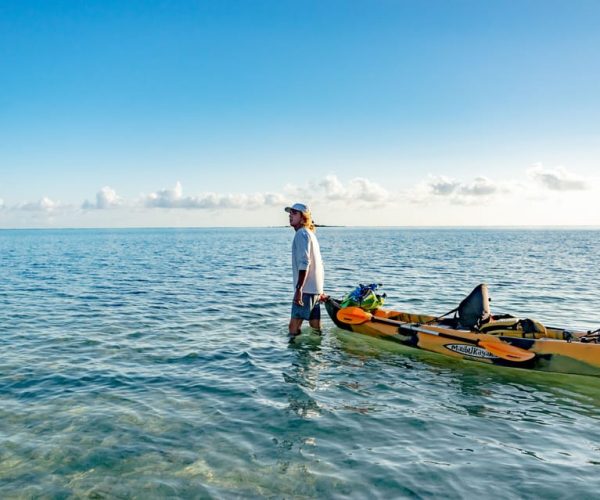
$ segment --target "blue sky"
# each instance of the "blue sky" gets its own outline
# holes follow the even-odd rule
[[[209,226],[253,226],[286,224],[282,206],[298,200],[310,203],[318,223],[362,225],[600,225],[600,117],[599,1],[215,1],[49,1],[2,1],[0,11],[0,227]]]

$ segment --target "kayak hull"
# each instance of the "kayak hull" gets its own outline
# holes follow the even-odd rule
[[[339,328],[455,358],[476,361],[495,365],[528,369],[532,370],[574,374],[600,377],[600,344],[575,341],[570,342],[549,338],[536,339],[499,336],[452,328],[443,321],[435,321],[435,317],[380,309],[374,312],[373,318],[360,324],[350,324],[340,321],[337,316],[340,306],[339,302],[331,298],[326,301],[325,306],[330,317]],[[535,354],[531,359],[524,361],[513,361],[495,356],[479,344],[486,341],[502,342]],[[379,319],[403,322],[402,326],[383,322]]]

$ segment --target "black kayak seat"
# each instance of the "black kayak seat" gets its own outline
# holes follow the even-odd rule
[[[461,327],[471,329],[489,321],[491,316],[489,303],[490,301],[488,291],[487,284],[483,283],[475,287],[471,293],[466,298],[462,300],[457,309],[458,322]]]

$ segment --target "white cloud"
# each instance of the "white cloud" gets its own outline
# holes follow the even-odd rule
[[[206,209],[210,210],[221,209],[258,209],[267,206],[273,206],[285,204],[285,199],[281,194],[273,193],[233,194],[205,193],[197,196],[183,196],[182,184],[178,181],[173,189],[162,189],[143,198],[143,205],[150,208]]]
[[[318,186],[323,189],[327,198],[332,201],[343,200],[347,200],[349,195],[348,191],[339,180],[336,176],[332,175],[327,175],[325,179],[319,182]]]
[[[453,204],[468,205],[479,204],[488,202],[496,193],[507,190],[507,188],[501,184],[482,176],[475,177],[473,181],[466,183],[444,176],[438,176],[430,175],[427,181],[419,184],[412,189],[409,194],[410,200],[415,203],[425,204],[437,200],[445,200]]]
[[[296,201],[305,201],[310,203],[317,202],[321,204],[328,202],[339,202],[349,205],[353,204],[362,206],[381,207],[391,201],[391,195],[387,190],[377,183],[365,178],[359,177],[352,179],[345,184],[334,175],[327,175],[323,180],[310,182],[304,186],[286,185],[284,189],[289,199]]]
[[[43,198],[37,201],[33,202],[26,202],[19,204],[14,208],[18,210],[33,212],[40,212],[51,213],[56,211],[66,209],[71,207],[69,206],[53,200],[47,197],[43,197]]]
[[[447,196],[451,195],[457,191],[460,187],[460,183],[445,176],[431,176],[431,179],[428,184],[432,194],[438,196]]]
[[[584,179],[569,171],[560,165],[554,168],[544,168],[542,164],[538,163],[528,170],[528,176],[537,183],[553,191],[578,191],[585,190],[589,187]]]
[[[388,200],[389,194],[387,190],[378,184],[365,178],[356,178],[351,180],[348,187],[349,199],[352,200],[357,200],[368,203],[383,204]]]
[[[342,202],[348,204],[356,203],[360,205],[381,206],[390,200],[390,194],[380,185],[365,178],[355,178],[344,184],[334,175],[329,175],[322,180],[309,182],[302,186],[286,185],[283,190],[285,194],[275,193],[249,193],[227,194],[211,192],[198,195],[184,196],[181,182],[177,182],[173,188],[162,189],[143,197],[141,201],[142,206],[149,208],[172,208],[196,210],[213,210],[260,209],[266,207],[280,207],[298,200],[312,203]]]
[[[185,194],[181,183],[129,200],[120,197],[112,187],[106,186],[97,192],[95,200],[76,205],[64,204],[49,197],[32,202],[6,204],[0,198],[0,223],[4,226],[22,227],[60,225],[73,228],[83,224],[95,227],[112,227],[132,225],[238,225],[240,221],[238,210],[257,210],[256,219],[268,224],[276,224],[280,222],[283,207],[297,201],[309,203],[322,222],[336,224],[402,224],[450,224],[477,215],[481,223],[516,224],[559,223],[598,224],[593,208],[594,193],[598,192],[598,179],[583,179],[560,167],[548,169],[538,164],[529,169],[523,169],[520,176],[513,179],[492,180],[483,176],[474,176],[469,179],[456,179],[442,175],[430,175],[419,183],[398,188],[400,181],[383,185],[364,177],[344,179],[332,174],[295,185],[286,185],[278,192],[234,193],[209,192],[192,195]],[[410,203],[420,203],[419,211],[410,207]],[[175,218],[170,209],[179,209]],[[589,189],[583,197],[581,189]],[[550,206],[555,214],[549,217]]]
[[[499,186],[495,183],[485,177],[476,177],[473,182],[467,184],[461,185],[459,191],[461,195],[465,196],[480,197],[484,197],[492,195],[499,191]]]
[[[573,192],[575,197],[578,191],[595,189],[595,179],[585,179],[574,174],[563,167],[558,167],[550,169],[544,168],[541,164],[537,164],[526,170],[521,178],[496,181],[483,176],[478,176],[469,182],[454,179],[441,175],[429,175],[427,179],[406,191],[406,195],[411,202],[416,204],[429,205],[444,203],[448,205],[479,206],[505,206],[510,202],[515,206],[526,206],[531,207],[548,200],[552,193],[560,194],[562,200],[567,192]]]
[[[107,209],[117,207],[123,205],[123,200],[117,194],[115,190],[105,185],[96,195],[96,203],[89,202],[87,199],[82,205],[82,209]]]
[[[145,204],[148,207],[173,208],[177,207],[182,198],[182,184],[178,181],[173,189],[163,189],[151,194],[146,197]]]

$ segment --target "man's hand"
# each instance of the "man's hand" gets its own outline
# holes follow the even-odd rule
[[[294,299],[294,303],[299,304],[297,305],[303,306],[302,296],[303,292],[302,288],[298,288],[295,290]]]

